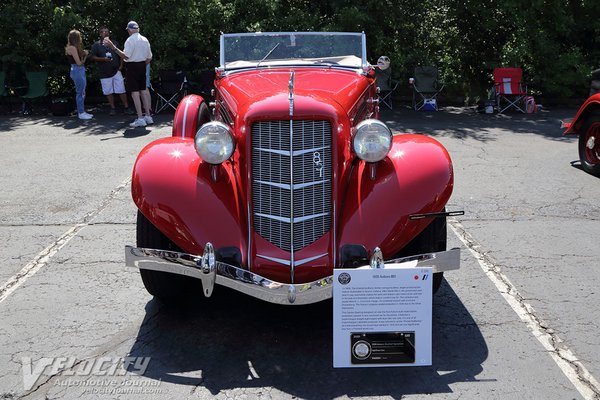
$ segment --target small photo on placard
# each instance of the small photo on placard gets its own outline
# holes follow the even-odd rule
[[[415,362],[415,331],[409,332],[383,332],[351,333],[351,364],[411,364]]]

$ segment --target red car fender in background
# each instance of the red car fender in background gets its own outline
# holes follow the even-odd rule
[[[585,120],[587,116],[594,111],[600,112],[600,93],[591,96],[585,101],[578,111],[576,115],[571,121],[567,122],[563,122],[562,126],[565,130],[563,134],[565,135],[574,134],[578,134],[581,123]]]
[[[200,127],[203,124],[210,121],[210,113],[208,107],[202,97],[197,95],[188,95],[182,99],[177,108],[174,116],[172,134],[173,137],[181,137],[194,138],[197,131]]]

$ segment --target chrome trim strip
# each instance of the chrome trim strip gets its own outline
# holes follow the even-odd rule
[[[248,217],[247,215],[248,223],[248,232],[247,253],[247,260],[246,262],[248,271],[250,268],[251,270],[251,245],[252,233],[250,207],[250,199],[249,197],[247,203],[247,207]]]
[[[253,181],[255,182],[274,187],[278,187],[278,188],[290,190],[291,189],[291,185],[287,184],[284,184],[273,182],[258,180]]]
[[[362,67],[363,69],[367,69],[368,67],[366,45],[366,35],[363,30],[363,32],[361,32],[362,38],[361,37],[362,45]]]
[[[224,70],[225,64],[225,51],[224,40],[227,35],[222,32],[221,31],[220,40],[220,69],[223,70]]]
[[[293,284],[295,281],[295,270],[294,237],[294,195],[294,173],[293,150],[294,143],[293,136],[293,126],[294,104],[295,71],[292,68],[290,75],[290,79],[288,83],[289,95],[289,105],[290,127],[290,204],[292,205],[290,208],[290,217],[291,221],[290,226],[290,263],[291,268],[290,273],[290,280]]]
[[[272,257],[257,254],[257,258],[258,257],[272,261],[283,265],[290,266],[291,264],[290,260],[283,259]]]
[[[431,267],[434,273],[460,269],[460,248],[452,248],[452,249],[445,251],[424,254],[405,257],[384,261],[385,265],[392,263],[413,263],[415,267]]]
[[[313,36],[324,35],[324,34],[332,36],[340,35],[347,36],[357,36],[364,35],[364,32],[333,32],[311,31],[307,32],[289,31],[275,31],[271,32],[256,32],[234,33],[225,33],[221,32],[221,35],[225,37],[250,36],[263,36],[286,35],[298,35]]]
[[[189,106],[191,102],[191,99],[187,99],[189,100],[186,100],[185,108],[184,109],[183,122],[182,137],[185,137],[186,130],[186,126],[187,114]]]
[[[291,223],[291,218],[280,217],[278,216],[259,213],[254,214],[257,216],[262,217],[287,223]]]
[[[246,270],[231,265],[216,261],[216,276],[215,283],[241,292],[251,296],[268,302],[287,305],[292,304],[298,305],[315,303],[332,297],[333,281],[333,276],[329,276],[313,282],[294,284],[289,284],[276,282]],[[126,266],[135,268],[159,271],[178,274],[200,279],[210,274],[203,270],[206,266],[206,257],[169,251],[125,246]],[[446,251],[402,258],[394,260],[399,263],[405,263],[404,267],[420,268],[425,267],[433,267],[433,273],[460,269],[460,248],[455,248]],[[386,261],[384,268],[388,268],[390,261]]]
[[[304,259],[296,261],[294,266],[298,266],[303,265],[314,260],[318,259],[322,257],[327,256],[327,253],[324,253],[322,254]]]
[[[295,156],[306,154],[312,152],[318,151],[319,150],[323,150],[330,147],[331,146],[322,146],[316,148],[301,150],[294,151],[293,150],[292,155]]]
[[[264,181],[260,180],[256,180],[255,182],[266,185],[280,188],[282,189],[291,190],[291,185],[289,184],[284,184],[273,182]],[[320,184],[322,184],[329,181],[328,178],[327,180],[323,180],[312,182],[305,183],[297,185],[294,186],[294,189],[300,189]]]
[[[265,152],[270,153],[278,154],[284,156],[290,156],[291,154],[291,149],[290,151],[278,150],[274,149],[262,148],[257,147],[254,149]]]
[[[303,183],[304,184],[299,184],[294,186],[295,189],[300,189],[316,185],[325,183],[329,181],[329,179],[327,179],[318,181]]]
[[[292,70],[290,81],[290,184],[291,188],[290,193],[290,204],[292,205],[290,208],[290,260],[291,264],[290,277],[290,281],[294,283],[295,270],[294,269],[295,265],[294,260],[294,212],[294,173],[293,150],[294,141],[293,138],[293,85],[294,71]]]
[[[336,222],[336,203],[334,200],[332,206],[333,206],[332,229],[332,247],[333,251],[332,264],[336,269],[337,267],[337,261],[336,259],[337,255],[336,248],[337,250],[336,233],[337,229]],[[334,177],[335,179],[335,174]]]
[[[305,216],[296,218],[287,218],[273,215],[260,213],[256,213],[255,215],[269,219],[280,221],[280,222],[291,223],[291,224],[296,223],[302,222],[324,216],[328,215],[330,213],[322,213]]]
[[[288,260],[272,257],[257,254],[257,258],[258,257],[279,263],[283,265],[290,266],[290,261]],[[297,266],[303,265],[309,262],[325,256],[328,254],[326,253],[300,260],[296,261],[294,265]]]
[[[292,118],[294,114],[294,97],[295,77],[295,73],[293,69],[292,70],[290,74],[290,79],[288,83],[289,95],[289,114],[290,118]]]
[[[294,218],[293,221],[294,223],[303,222],[308,220],[313,219],[324,216],[329,215],[328,211],[324,213],[315,214],[311,215],[307,215],[302,217]]]

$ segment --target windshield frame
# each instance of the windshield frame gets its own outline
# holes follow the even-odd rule
[[[366,53],[366,36],[364,32],[264,32],[252,32],[248,33],[221,33],[220,40],[220,65],[217,70],[223,72],[230,72],[242,70],[267,68],[282,67],[319,67],[336,68],[366,71],[369,66]],[[356,36],[360,37],[361,43],[360,66],[356,66],[331,63],[322,63],[306,58],[267,60],[240,60],[226,63],[225,58],[225,42],[227,38],[240,37],[279,36],[293,36],[297,37],[302,36]],[[238,63],[236,66],[226,65]],[[359,59],[358,55],[352,55]],[[327,57],[320,57],[324,59]]]

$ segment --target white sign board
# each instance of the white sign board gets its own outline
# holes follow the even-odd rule
[[[333,304],[333,359],[334,367],[381,367],[404,366],[424,366],[431,365],[432,305],[432,269],[408,267],[401,264],[386,264],[386,269],[334,269]]]

